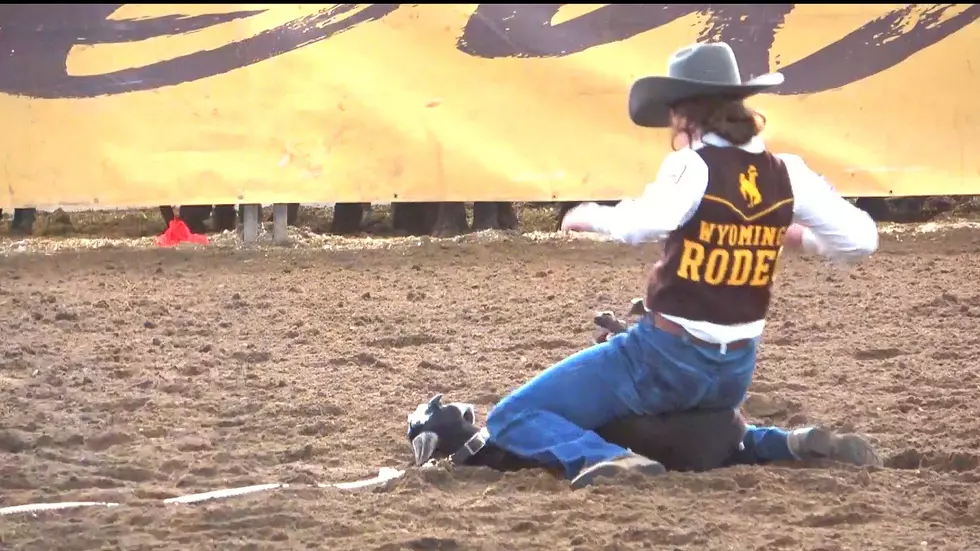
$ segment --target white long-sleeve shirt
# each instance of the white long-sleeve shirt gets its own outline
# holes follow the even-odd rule
[[[655,181],[647,186],[640,197],[609,207],[592,204],[580,214],[597,232],[606,234],[620,241],[633,244],[662,240],[689,220],[699,207],[708,185],[708,167],[696,151],[706,144],[721,147],[733,147],[730,143],[714,134],[708,134],[691,146],[671,153],[662,164]],[[804,227],[803,246],[805,252],[820,255],[835,261],[852,261],[869,256],[878,248],[878,229],[871,216],[841,197],[822,177],[811,170],[798,155],[777,154],[787,167],[794,197],[794,221]],[[714,343],[726,343],[760,336],[764,330],[765,320],[727,326],[701,321],[688,320],[674,316],[664,316],[683,327],[695,337]],[[762,153],[765,149],[762,139],[757,137],[740,148],[752,153]]]

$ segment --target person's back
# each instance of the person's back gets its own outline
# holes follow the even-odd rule
[[[650,308],[674,319],[722,325],[734,325],[754,322],[764,318],[770,301],[772,278],[785,234],[793,219],[793,192],[785,165],[768,152],[752,153],[736,147],[704,146],[691,153],[700,157],[707,172],[707,181],[701,202],[687,221],[667,236],[664,246],[664,258],[655,266],[649,282],[646,301]]]

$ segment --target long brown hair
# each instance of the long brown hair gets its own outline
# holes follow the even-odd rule
[[[766,123],[765,117],[760,113],[746,106],[742,100],[715,96],[685,100],[672,106],[673,112],[685,119],[683,128],[676,129],[678,133],[686,134],[689,141],[711,132],[736,145],[743,145],[762,132]]]

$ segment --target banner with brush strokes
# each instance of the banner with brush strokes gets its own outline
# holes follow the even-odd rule
[[[727,41],[736,51],[744,78],[777,69],[788,77],[784,86],[750,101],[770,119],[766,137],[773,151],[798,153],[847,195],[980,194],[980,77],[975,68],[980,66],[980,6],[964,4],[880,5],[599,5],[190,4],[23,4],[0,7],[0,112],[7,129],[2,138],[6,170],[0,173],[0,206],[133,206],[251,202],[550,200],[614,199],[637,194],[653,176],[670,145],[666,133],[633,127],[626,114],[627,91],[635,77],[663,72],[670,52],[695,41]]]

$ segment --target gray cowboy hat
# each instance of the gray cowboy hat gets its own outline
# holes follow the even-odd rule
[[[629,96],[629,112],[631,120],[640,127],[663,128],[670,126],[670,107],[682,100],[708,96],[723,96],[735,99],[743,99],[783,83],[784,76],[777,72],[761,75],[743,83],[734,53],[727,43],[707,43],[693,45],[680,49],[672,55],[668,62],[667,76],[650,76],[639,79],[632,85]]]

